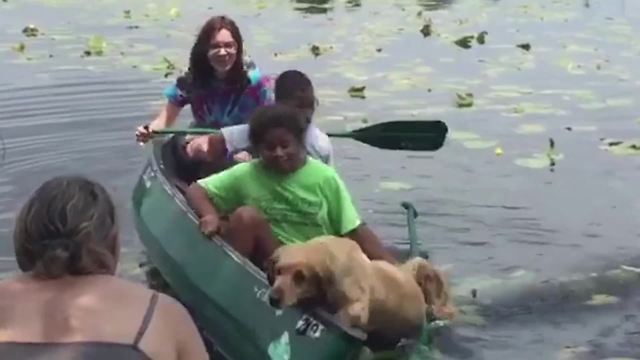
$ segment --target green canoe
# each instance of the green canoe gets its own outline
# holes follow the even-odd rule
[[[189,308],[205,338],[214,343],[216,352],[228,359],[303,359],[310,360],[379,358],[367,346],[364,334],[356,329],[346,328],[335,322],[331,315],[322,311],[305,313],[298,309],[277,310],[269,306],[266,297],[269,287],[264,273],[247,260],[240,256],[221,239],[209,240],[203,236],[199,230],[196,217],[187,204],[180,187],[175,185],[181,181],[175,175],[176,164],[170,140],[155,139],[149,148],[150,154],[133,192],[133,209],[137,231],[150,261],[170,287],[174,295]],[[404,358],[414,348],[410,345],[390,350],[394,358]],[[389,351],[384,351],[384,357],[389,356]]]

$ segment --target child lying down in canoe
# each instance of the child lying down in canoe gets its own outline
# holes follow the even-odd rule
[[[332,146],[328,136],[311,122],[317,103],[312,82],[305,74],[297,70],[287,70],[280,74],[275,81],[275,103],[291,106],[299,110],[309,124],[304,136],[304,143],[309,155],[327,164],[332,165]],[[249,125],[244,124],[222,128],[220,134],[199,136],[190,139],[186,146],[186,154],[189,159],[203,165],[203,176],[226,168],[235,163],[249,161],[252,157],[247,150],[251,147],[249,136]]]
[[[240,253],[262,268],[264,263],[280,245],[301,242],[322,235],[345,236],[357,242],[369,258],[386,260],[395,263],[395,259],[382,245],[378,237],[360,218],[345,185],[334,168],[309,156],[304,145],[304,137],[309,123],[296,109],[284,105],[277,104],[260,107],[251,117],[249,125],[249,138],[259,157],[193,183],[185,193],[189,203],[200,218],[200,229],[208,236],[222,233],[227,241]]]

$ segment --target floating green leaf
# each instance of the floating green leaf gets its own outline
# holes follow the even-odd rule
[[[459,131],[454,131],[456,130],[452,131],[451,132],[449,136],[452,140],[460,140],[462,141],[467,140],[471,140],[480,139],[480,135],[471,132]]]
[[[169,10],[169,15],[170,17],[176,19],[174,18],[180,17],[181,13],[179,9],[175,7],[174,7]]]
[[[545,132],[546,130],[544,126],[540,124],[521,124],[516,128],[515,132],[521,134],[532,134]]]
[[[413,189],[413,186],[407,183],[399,182],[394,182],[388,181],[390,182],[382,182],[379,184],[379,188],[383,190],[398,191],[404,191]]]
[[[530,51],[531,49],[531,45],[528,43],[523,43],[521,44],[517,44],[516,47],[520,48],[526,51]]]
[[[466,35],[454,41],[454,44],[464,49],[469,49],[472,47],[471,44],[475,37],[475,35]]]
[[[433,31],[432,27],[432,23],[430,19],[421,27],[420,32],[425,38],[431,36]]]
[[[95,35],[90,38],[87,45],[87,49],[84,51],[83,55],[88,57],[91,56],[103,56],[107,45],[106,41],[104,37],[99,35]]]
[[[350,97],[355,98],[359,98],[364,99],[365,97],[364,90],[365,92],[366,86],[352,86],[348,89],[348,93]]]
[[[628,155],[640,155],[640,140],[629,140],[625,141],[621,140],[606,139],[602,139],[602,144],[600,148],[609,152],[615,155],[619,155],[623,156]]]
[[[486,31],[482,31],[476,36],[476,40],[478,44],[483,45],[484,45],[486,41],[486,37],[488,34],[488,32]]]
[[[22,54],[25,52],[26,48],[26,46],[24,42],[21,42],[16,45],[12,47],[13,50],[18,53]]]
[[[34,25],[29,24],[24,29],[23,27],[22,33],[27,37],[36,37],[40,34],[40,30]]]
[[[459,108],[468,108],[473,106],[474,102],[474,97],[473,93],[472,93],[466,92],[468,93],[456,93],[456,106]]]
[[[491,148],[497,145],[498,143],[497,141],[491,140],[484,140],[478,139],[476,140],[471,140],[465,141],[462,143],[466,148],[471,149],[484,149]]]
[[[590,300],[585,302],[585,304],[590,305],[606,305],[615,304],[619,302],[619,298],[614,296],[603,294],[594,294]]]
[[[555,146],[555,142],[553,138],[549,138],[549,147],[545,153],[535,153],[532,157],[524,158],[519,158],[514,161],[516,165],[529,168],[536,169],[548,168],[552,171],[554,171],[557,161],[563,159],[564,155],[557,152]]]

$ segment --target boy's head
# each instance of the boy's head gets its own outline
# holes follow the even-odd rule
[[[303,165],[306,157],[306,148],[304,144],[304,139],[308,124],[297,109],[281,104],[276,104],[259,107],[253,114],[249,122],[249,138],[252,145],[258,152],[266,167],[280,173],[290,173],[295,171]]]
[[[307,122],[310,122],[316,107],[317,101],[311,80],[303,73],[297,70],[288,70],[281,73],[277,78],[275,82],[275,99],[276,103],[283,104],[296,108],[302,112]]]

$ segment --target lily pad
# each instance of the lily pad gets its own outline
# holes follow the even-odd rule
[[[563,154],[557,152],[555,148],[555,142],[553,138],[549,138],[549,147],[545,153],[537,153],[530,157],[524,158],[519,158],[514,161],[516,165],[529,168],[535,169],[539,169],[548,168],[553,171],[558,160],[565,158]]]
[[[608,99],[605,101],[608,106],[615,107],[624,107],[633,106],[634,104],[634,99],[632,98],[610,98],[612,99]]]
[[[332,50],[333,50],[333,46],[322,46],[314,44],[313,43],[310,47],[310,52],[315,56],[313,57],[317,57],[326,53]]]
[[[169,10],[169,16],[174,19],[180,17],[181,15],[181,13],[179,9],[175,7],[174,7]]]
[[[386,182],[382,182],[379,184],[379,188],[383,190],[398,191],[404,191],[413,189],[413,186],[407,183],[401,182],[397,182],[390,181]]]
[[[365,98],[365,94],[364,94],[366,87],[367,86],[352,86],[348,89],[348,93],[350,97],[355,98],[359,98],[363,99]]]
[[[531,46],[530,43],[520,43],[522,44],[517,44],[516,47],[517,47],[524,50],[528,52],[529,51],[531,50]]]
[[[450,135],[448,136],[453,140],[460,140],[462,141],[467,140],[471,140],[480,139],[480,135],[471,132],[459,131],[451,131]]]
[[[527,158],[519,158],[514,161],[516,165],[533,169],[541,169],[550,167],[550,162],[547,154],[537,153],[532,156]],[[555,160],[559,160],[564,157],[561,153],[555,156]]]
[[[498,143],[497,141],[491,140],[486,140],[479,139],[475,140],[468,140],[463,142],[462,145],[469,149],[485,149],[495,147]]]
[[[607,139],[603,139],[600,148],[609,152],[615,155],[619,155],[623,156],[628,155],[640,155],[640,139],[636,140],[630,140],[626,141],[618,140]]]
[[[522,124],[516,128],[515,132],[521,134],[533,134],[545,132],[546,130],[544,126],[540,124]]]
[[[456,93],[456,106],[459,108],[468,108],[473,106],[474,102],[474,97],[473,93],[472,93],[466,92],[468,93]]]
[[[22,54],[25,52],[26,48],[26,46],[24,42],[21,42],[11,48],[16,52]]]
[[[30,24],[23,28],[22,33],[27,37],[36,37],[40,34],[40,30],[34,25],[32,25]]]
[[[607,305],[614,304],[618,303],[620,299],[617,297],[609,295],[603,294],[594,294],[590,300],[585,302],[586,305]]]
[[[99,35],[97,35],[90,38],[87,44],[87,47],[83,54],[88,57],[91,56],[103,56],[107,45],[106,41],[104,37]]]

